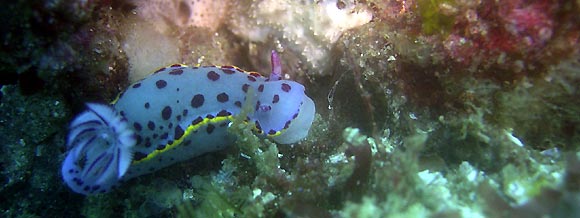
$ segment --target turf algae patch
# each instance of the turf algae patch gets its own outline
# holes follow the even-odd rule
[[[61,184],[58,180],[58,175],[54,174],[56,167],[55,163],[60,157],[59,146],[63,143],[61,130],[70,111],[65,108],[64,101],[61,95],[56,92],[57,88],[51,85],[51,89],[45,89],[32,95],[24,96],[16,86],[7,85],[2,87],[2,97],[0,105],[0,139],[2,146],[2,151],[0,155],[1,177],[5,182],[0,186],[0,191],[6,197],[1,207],[6,216],[15,216],[21,211],[30,215],[43,213],[42,205],[45,204],[49,207],[64,210],[65,205],[59,206],[56,202],[63,196],[56,196],[49,190],[60,190]],[[28,194],[32,192],[39,193],[35,198]],[[50,210],[48,214],[55,215],[56,210]]]

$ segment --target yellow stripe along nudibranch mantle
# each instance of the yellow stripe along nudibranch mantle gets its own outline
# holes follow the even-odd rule
[[[111,105],[87,103],[87,110],[80,114],[71,122],[67,142],[68,153],[61,170],[64,181],[73,191],[83,194],[103,193],[108,191],[120,182],[206,153],[222,149],[232,143],[235,137],[227,133],[228,124],[242,111],[242,106],[246,101],[250,102],[254,111],[248,114],[246,120],[255,124],[258,134],[263,134],[279,143],[287,144],[296,142],[307,135],[313,120],[315,112],[314,102],[304,93],[304,86],[293,81],[281,80],[281,70],[280,61],[276,53],[272,52],[272,73],[268,79],[256,73],[248,73],[235,67],[227,66],[189,67],[181,65],[174,65],[159,70],[148,77],[133,84]],[[251,92],[254,96],[246,96]]]

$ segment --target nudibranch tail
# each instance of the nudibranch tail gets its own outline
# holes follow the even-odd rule
[[[127,121],[110,106],[99,104],[87,103],[87,110],[79,115],[72,121],[67,139],[67,147],[69,151],[62,167],[61,171],[63,178],[66,183],[73,191],[83,194],[88,194],[106,192],[112,188],[127,171],[131,163],[133,156],[133,147],[136,143],[135,135],[132,129],[128,127]]]

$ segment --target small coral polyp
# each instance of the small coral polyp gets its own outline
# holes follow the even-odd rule
[[[235,135],[228,134],[227,129],[230,122],[246,108],[251,108],[250,112],[246,114],[245,121],[255,125],[257,133],[282,144],[290,144],[298,141],[307,136],[316,111],[313,101],[304,93],[305,87],[293,81],[281,80],[281,72],[280,61],[276,53],[272,51],[273,71],[268,79],[256,73],[249,73],[232,66],[189,67],[178,64],[160,69],[148,77],[133,84],[110,105],[87,103],[87,110],[72,121],[68,138],[69,152],[62,167],[62,176],[69,187],[77,193],[88,194],[107,192],[121,181],[152,172],[178,162],[187,160],[205,153],[224,149],[236,139]]]

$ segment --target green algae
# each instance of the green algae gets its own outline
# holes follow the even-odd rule
[[[428,35],[435,34],[448,35],[453,26],[455,20],[452,15],[447,14],[443,11],[446,8],[453,8],[455,4],[455,0],[418,0],[417,3],[417,8],[419,13],[421,17],[422,31]]]

